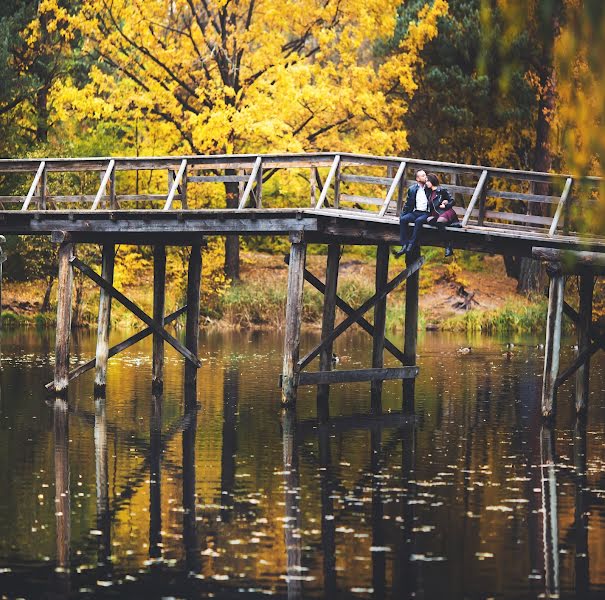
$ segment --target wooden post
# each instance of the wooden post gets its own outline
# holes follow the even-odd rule
[[[192,246],[189,260],[188,273],[187,296],[187,311],[185,345],[197,358],[198,352],[199,328],[200,298],[200,290],[202,263],[201,245],[197,244]],[[197,367],[188,360],[185,363],[185,384],[186,388],[191,387],[195,389],[197,381]]]
[[[258,169],[256,177],[256,185],[255,189],[256,201],[256,208],[261,210],[262,206],[262,183],[263,173],[262,162]]]
[[[489,178],[486,178],[484,184],[481,189],[479,204],[478,221],[478,226],[483,226],[486,212],[487,188],[489,182]]]
[[[187,189],[188,187],[188,166],[186,165],[182,176],[181,183],[181,205],[182,209],[188,209]]]
[[[409,277],[406,282],[405,313],[404,338],[404,366],[411,366],[416,364],[418,323],[419,279],[419,269]],[[414,410],[415,379],[409,379],[403,381],[403,390],[404,396],[403,409],[410,412]],[[406,255],[406,266],[411,265],[420,256],[420,251],[417,247],[414,251]]]
[[[53,416],[54,444],[55,494],[56,538],[57,556],[57,566],[65,572],[70,568],[70,550],[71,528],[69,457],[69,415],[67,402],[63,399],[57,398],[54,405]]]
[[[297,379],[298,373],[298,363],[300,344],[300,334],[303,299],[304,274],[306,255],[306,246],[301,233],[295,233],[290,236],[291,243],[288,279],[284,349],[282,379],[282,405],[286,407],[295,405],[298,383]]]
[[[109,204],[111,209],[115,210],[119,208],[116,197],[116,170],[115,165],[111,172],[109,184],[109,194],[110,200]]]
[[[387,296],[386,296],[376,304],[374,310],[374,329],[372,359],[372,368],[382,368],[384,361],[384,350],[386,318]],[[376,293],[378,294],[386,287],[388,279],[389,253],[389,245],[380,243],[377,247],[376,272],[375,277]],[[382,380],[375,380],[371,382],[371,409],[373,414],[380,414],[381,410],[381,404]]]
[[[317,182],[317,167],[311,167],[309,175],[310,185],[310,208],[314,208],[316,204]]]
[[[322,339],[328,336],[333,331],[334,327],[336,307],[336,298],[340,256],[341,248],[339,244],[329,244],[328,249],[326,273],[326,283],[324,295],[324,299],[322,325]],[[318,385],[317,406],[317,414],[320,421],[326,421],[329,417],[329,385],[325,384]],[[332,360],[333,344],[330,344],[323,348],[319,356],[320,362],[320,371],[329,371],[332,367]]]
[[[40,198],[38,204],[39,210],[46,210],[47,206],[46,207],[47,185],[47,172],[46,168],[42,171],[42,175],[39,187],[39,191],[38,193]]]
[[[542,415],[546,418],[555,417],[556,384],[559,368],[559,361],[562,314],[564,290],[564,277],[558,265],[547,270],[550,278],[546,336],[542,396]]]
[[[592,322],[592,309],[594,278],[592,274],[580,274],[580,279],[579,294],[580,298],[579,307],[579,320],[577,324],[577,338],[578,354],[580,354],[588,348],[591,344],[591,340],[589,332]],[[589,390],[590,356],[589,354],[584,364],[577,369],[576,376],[576,412],[580,415],[584,415],[587,409]]]
[[[98,329],[96,353],[95,386],[100,389],[104,388],[106,384],[107,365],[109,349],[109,338],[111,307],[111,296],[101,287],[100,294],[98,317]],[[115,250],[114,244],[104,244],[102,254],[102,271],[101,276],[109,283],[113,285]]]
[[[2,327],[2,283],[3,267],[3,263],[7,260],[7,256],[4,250],[3,244],[7,241],[4,235],[0,235],[0,331]]]
[[[62,243],[59,248],[58,255],[58,285],[56,334],[55,353],[55,366],[54,381],[55,393],[60,394],[66,392],[69,379],[69,353],[72,313],[73,271],[71,260],[74,250],[73,243]]]
[[[341,162],[339,161],[336,169],[334,181],[334,208],[339,208],[340,192],[340,184],[341,166]]]
[[[164,326],[165,294],[166,254],[166,250],[164,245],[158,244],[154,246],[154,285],[153,308],[153,319],[158,325]],[[164,347],[164,341],[158,334],[154,333],[153,338],[152,388],[160,393],[163,387]]]

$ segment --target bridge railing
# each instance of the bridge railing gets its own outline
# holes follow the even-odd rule
[[[415,174],[420,169],[435,173],[456,199],[456,210],[465,226],[541,232],[550,236],[573,231],[602,234],[588,229],[591,220],[586,218],[586,210],[600,198],[603,181],[595,177],[574,178],[569,175],[533,172],[396,157],[383,157],[342,153],[308,153],[302,154],[235,155],[160,157],[9,159],[0,160],[0,210],[192,210],[220,206],[241,209],[301,207],[381,219],[396,217],[402,209],[407,188],[414,183]]]

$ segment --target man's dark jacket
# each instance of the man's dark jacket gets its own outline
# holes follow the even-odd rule
[[[439,214],[444,212],[453,206],[454,201],[446,188],[439,187],[432,190],[425,188],[425,192],[428,200],[426,212],[432,212],[431,207]],[[416,210],[416,195],[419,188],[419,183],[414,183],[408,190],[406,201],[401,214],[403,215],[412,212]],[[445,208],[441,208],[440,205],[443,200],[445,200],[446,204]],[[430,199],[433,194],[435,191],[435,196],[431,201]]]

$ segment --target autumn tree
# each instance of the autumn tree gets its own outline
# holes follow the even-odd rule
[[[436,33],[436,19],[448,10],[445,0],[437,0],[423,7],[395,50],[377,61],[374,52],[377,41],[392,36],[399,0],[290,0],[279,3],[267,0],[164,0],[153,2],[141,0],[89,0],[71,17],[72,28],[85,38],[85,50],[96,59],[90,70],[88,86],[67,81],[56,94],[57,111],[66,121],[76,115],[88,118],[91,124],[112,120],[122,123],[126,129],[134,122],[162,137],[164,153],[240,153],[244,152],[338,150],[391,153],[408,149],[403,120],[408,104],[401,92],[413,93],[419,51]],[[235,237],[226,242],[225,265],[229,278],[239,277],[239,243]],[[226,183],[226,206],[237,206],[237,184]]]

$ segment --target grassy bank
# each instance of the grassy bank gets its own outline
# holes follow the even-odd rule
[[[501,258],[490,257],[474,262],[443,263],[441,252],[432,254],[429,248],[427,264],[422,269],[420,297],[420,327],[450,331],[484,332],[489,333],[542,331],[545,326],[546,305],[544,300],[531,301],[515,293],[515,282],[504,275]],[[250,252],[242,262],[242,278],[213,301],[202,303],[202,326],[228,328],[282,328],[286,304],[287,268],[281,256]],[[19,326],[52,327],[55,321],[54,297],[50,313],[40,314],[39,309],[43,286],[40,282],[5,283],[4,327]],[[338,286],[338,295],[351,306],[357,307],[374,294],[374,275],[375,261],[372,255],[346,254],[342,257]],[[96,328],[98,290],[85,280],[74,300],[78,307],[76,323],[80,326]],[[323,295],[309,285],[305,285],[303,319],[306,327],[321,327]],[[388,296],[387,329],[400,331],[404,325],[405,284]],[[139,282],[123,289],[124,293],[150,315],[152,280],[142,278]],[[115,328],[142,328],[141,322],[115,301],[112,306],[112,323]],[[309,254],[306,267],[320,279],[324,280],[325,256]],[[171,312],[180,306],[182,302],[176,287],[169,284],[166,293],[166,311]],[[460,298],[461,289],[475,293],[472,311],[463,311],[455,307]],[[391,260],[390,277],[395,276],[403,267],[402,261]],[[371,310],[364,316],[371,322],[374,314]]]

